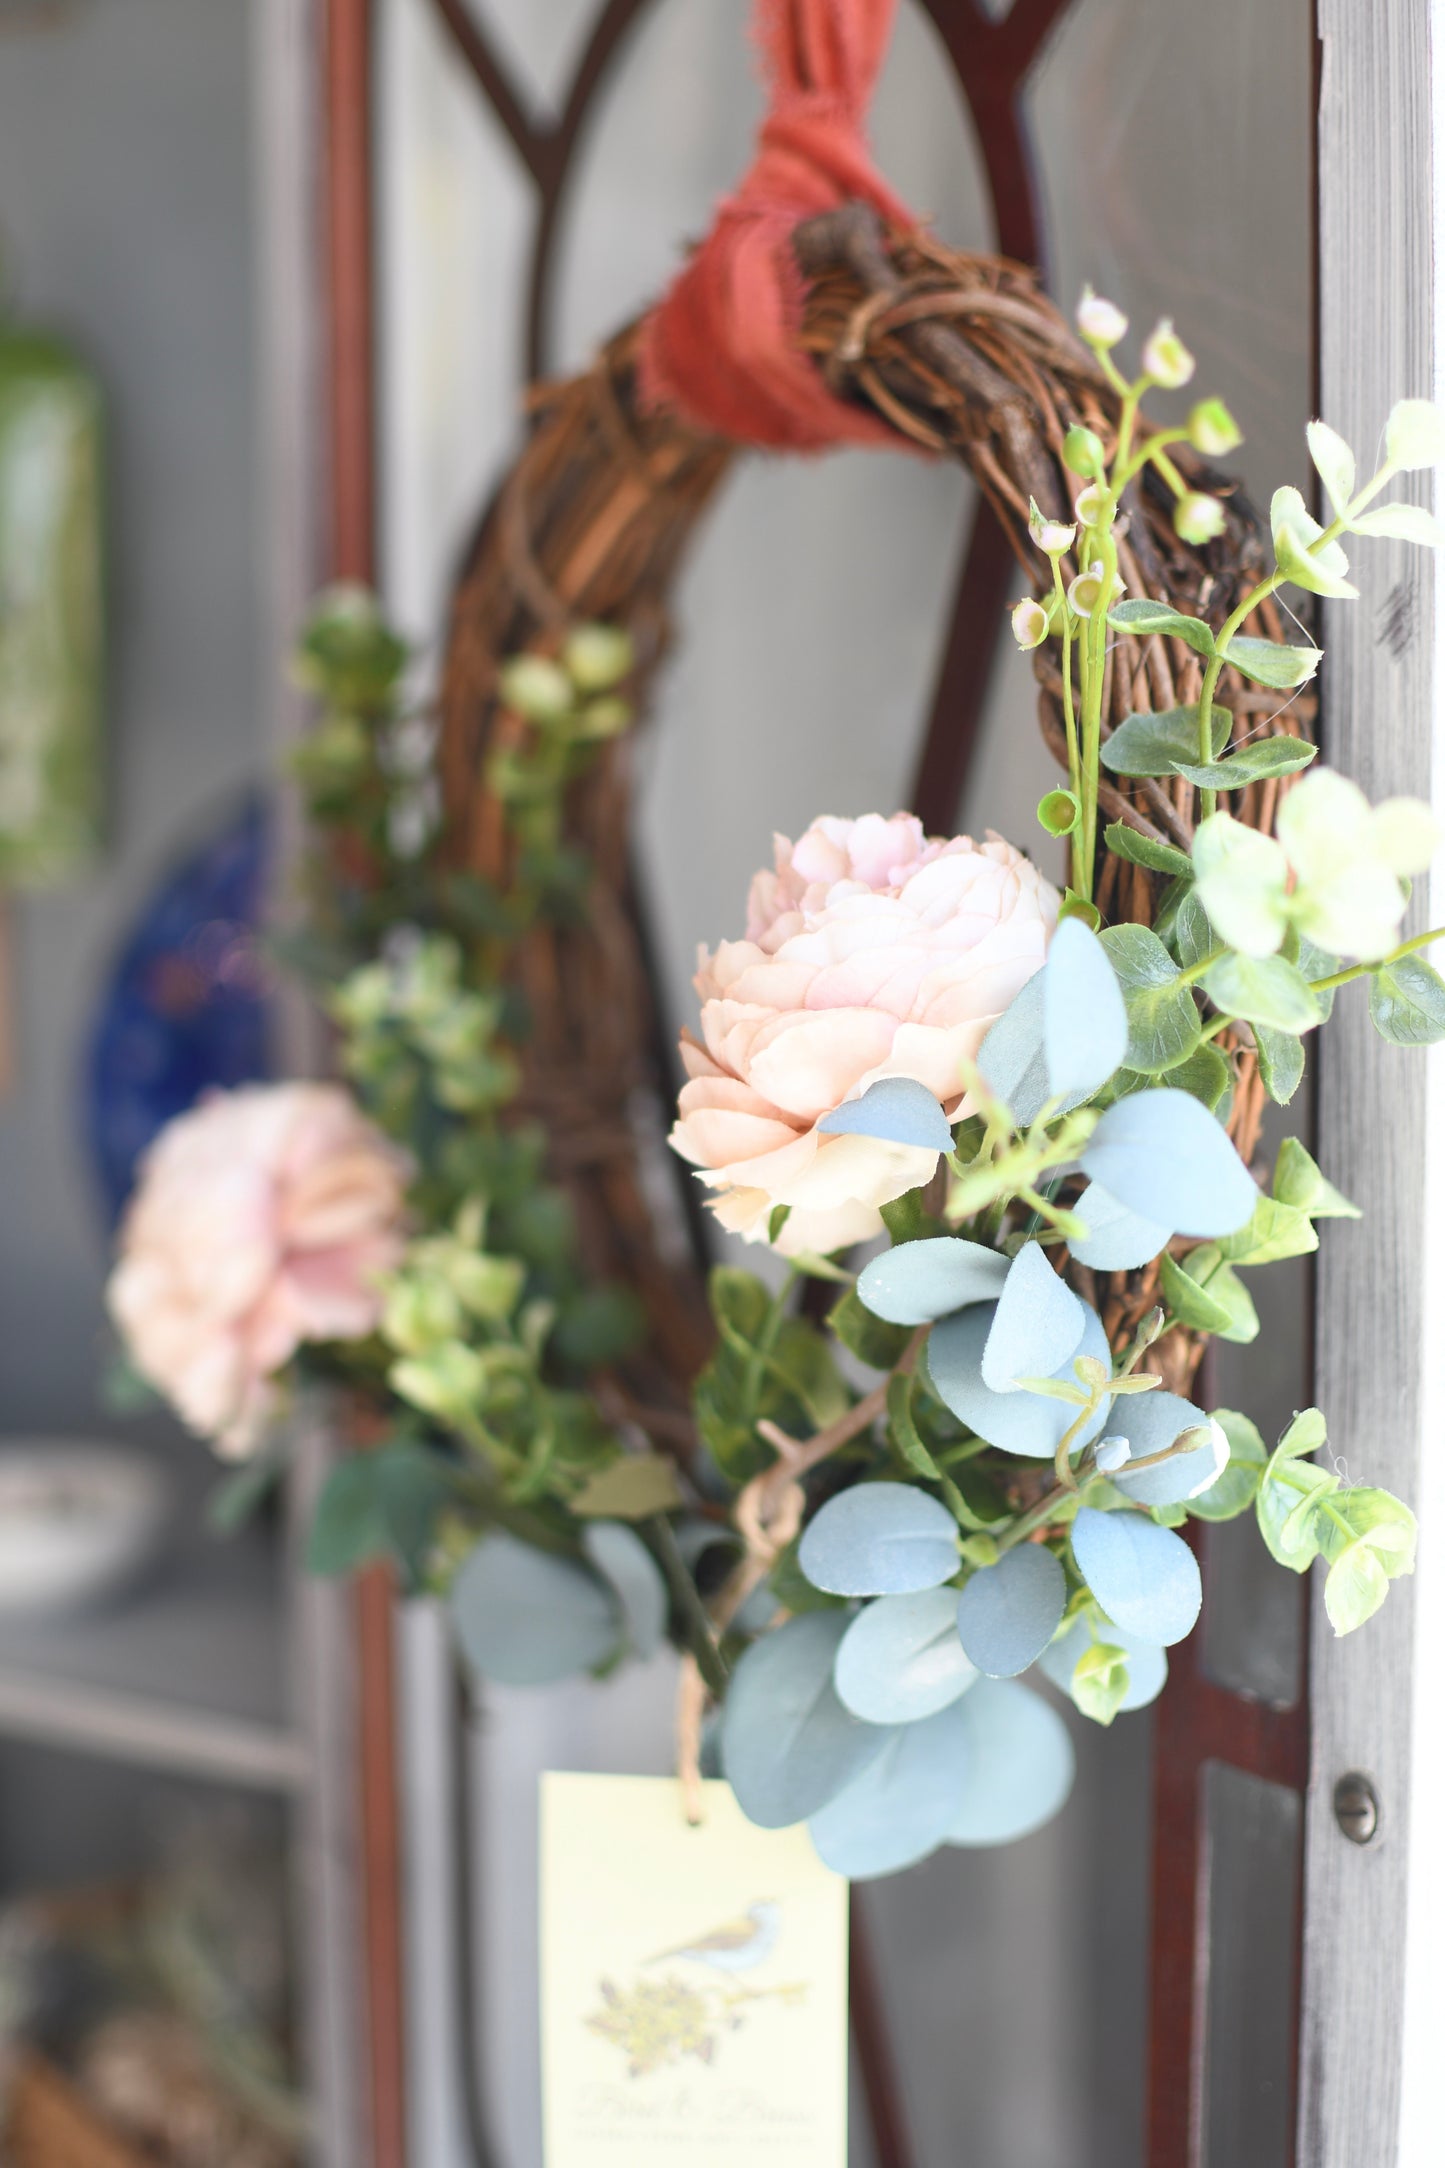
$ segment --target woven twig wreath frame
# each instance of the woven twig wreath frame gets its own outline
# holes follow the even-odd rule
[[[528,728],[498,697],[499,666],[522,649],[548,650],[576,621],[607,620],[631,632],[641,700],[670,643],[669,595],[694,529],[726,476],[737,447],[640,404],[636,369],[638,324],[610,339],[585,374],[532,390],[532,426],[476,537],[454,594],[443,688],[440,766],[450,860],[491,880],[506,879],[511,841],[502,805],[488,785],[489,757]],[[1002,258],[947,250],[928,233],[888,234],[871,208],[853,203],[799,226],[793,241],[807,287],[801,338],[831,390],[881,415],[905,447],[925,446],[966,465],[1003,525],[1031,584],[1040,564],[1028,541],[1028,500],[1063,518],[1072,490],[1059,458],[1066,430],[1082,421],[1112,449],[1117,401],[1031,270]],[[542,1123],[553,1143],[553,1171],[573,1193],[585,1268],[634,1287],[649,1319],[646,1346],[615,1379],[623,1410],[664,1449],[685,1443],[687,1389],[712,1340],[702,1289],[659,1246],[632,1119],[637,1087],[660,1084],[660,1033],[630,881],[628,745],[616,741],[570,792],[567,837],[588,852],[594,878],[585,921],[575,927],[538,926],[523,940],[515,966],[536,1026],[525,1051],[521,1112]],[[1219,540],[1195,549],[1174,534],[1171,496],[1148,466],[1127,492],[1119,568],[1133,594],[1166,596],[1217,628],[1268,566],[1257,516],[1231,479],[1184,450],[1178,460],[1190,486],[1221,498],[1227,518]],[[1102,708],[1105,737],[1127,712],[1197,702],[1202,661],[1180,641],[1157,636],[1113,647]],[[1196,792],[1187,780],[1101,779],[1100,803],[1109,818],[1186,852],[1193,834]],[[1119,1349],[1155,1301],[1158,1267],[1095,1277],[1072,1265]],[[1218,1042],[1236,1072],[1229,1132],[1246,1163],[1256,1150],[1265,1097],[1247,1027],[1230,1027]],[[1308,737],[1315,698],[1302,692],[1276,717],[1280,697],[1226,671],[1221,689],[1238,741],[1271,715],[1274,731]],[[1095,897],[1107,922],[1150,922],[1160,876],[1103,853]],[[1057,657],[1051,643],[1038,654],[1040,728],[1062,767],[1066,760]],[[1176,1327],[1149,1356],[1172,1390],[1187,1392],[1203,1341]],[[1272,827],[1281,781],[1255,782],[1231,801],[1237,819],[1264,831]],[[1276,640],[1284,630],[1273,602],[1263,604],[1249,628]]]

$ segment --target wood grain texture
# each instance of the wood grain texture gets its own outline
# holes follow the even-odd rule
[[[1316,1599],[1312,1624],[1313,1748],[1306,1826],[1305,1939],[1298,2160],[1303,2168],[1388,2168],[1398,2157],[1415,1605],[1408,1580],[1363,1631],[1337,1642]],[[1391,400],[1432,391],[1434,291],[1429,11],[1421,0],[1319,0],[1322,53],[1320,124],[1321,399],[1324,416],[1358,448],[1368,474]],[[1423,1437],[1428,1320],[1423,1303],[1427,1060],[1381,1043],[1354,988],[1319,1041],[1319,1154],[1326,1171],[1367,1209],[1362,1223],[1331,1223],[1322,1239],[1318,1276],[1317,1395],[1349,1478],[1417,1497]],[[1432,696],[1436,642],[1430,563],[1401,544],[1361,544],[1352,559],[1363,599],[1326,612],[1325,754],[1360,781],[1372,799],[1400,792],[1432,795]],[[1378,1837],[1364,1848],[1348,1843],[1336,1825],[1331,1796],[1338,1777],[1354,1768],[1368,1773],[1382,1802]],[[1408,928],[1426,923],[1415,907]]]

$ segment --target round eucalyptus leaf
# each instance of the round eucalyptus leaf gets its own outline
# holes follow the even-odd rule
[[[1044,1054],[1044,987],[1042,970],[1031,977],[985,1036],[978,1057],[979,1070],[990,1090],[1010,1108],[1020,1126],[1032,1124],[1051,1095]]]
[[[857,1777],[893,1736],[887,1727],[864,1723],[841,1705],[833,1686],[834,1662],[849,1620],[841,1610],[799,1614],[751,1645],[734,1670],[723,1712],[722,1764],[745,1816],[762,1827],[785,1827],[809,1818]]]
[[[1084,1305],[1052,1268],[1040,1243],[1027,1241],[1014,1258],[995,1308],[981,1363],[981,1377],[990,1390],[1002,1394],[1015,1391],[1020,1377],[1051,1378],[1077,1351],[1085,1329]]]
[[[994,1392],[983,1382],[983,1352],[993,1323],[994,1306],[976,1305],[938,1323],[928,1338],[926,1362],[929,1376],[943,1403],[978,1436],[1002,1450],[1029,1458],[1050,1459],[1080,1411],[1075,1405],[1026,1391]],[[1109,1366],[1111,1353],[1097,1314],[1086,1305],[1084,1331],[1076,1356],[1091,1356]],[[1107,1405],[1099,1409],[1082,1430],[1076,1443],[1082,1447],[1100,1434],[1108,1415]],[[1075,1383],[1072,1355],[1053,1374],[1062,1382]]]
[[[1061,920],[1052,938],[1044,971],[1043,1012],[1045,1061],[1051,1094],[1076,1103],[1096,1091],[1122,1063],[1129,1034],[1123,994],[1106,950],[1096,935],[1077,916]]]
[[[964,1847],[992,1846],[1020,1839],[1049,1822],[1065,1803],[1073,1784],[1075,1757],[1069,1731],[1056,1711],[1027,1687],[1012,1681],[983,1680],[959,1707],[971,1749],[968,1773],[949,1828],[947,1842]]]
[[[576,1561],[536,1549],[502,1530],[486,1534],[458,1571],[448,1599],[453,1623],[464,1657],[482,1677],[510,1687],[544,1685],[598,1667],[616,1652],[622,1624],[618,1602],[603,1582]]]
[[[1067,1598],[1066,1575],[1056,1555],[1038,1544],[1022,1543],[1005,1552],[995,1565],[975,1571],[958,1598],[956,1612],[958,1638],[968,1659],[986,1676],[994,1678],[1014,1677],[1026,1670],[1050,1643],[1062,1618]]]
[[[1135,1471],[1128,1462],[1111,1477],[1115,1484],[1132,1502],[1150,1507],[1177,1504],[1200,1495],[1214,1484],[1229,1460],[1229,1441],[1222,1428],[1192,1403],[1176,1395],[1157,1390],[1146,1394],[1121,1396],[1113,1405],[1109,1431],[1128,1439],[1131,1463],[1168,1449],[1184,1432],[1201,1431],[1205,1434],[1192,1449],[1150,1468]]]
[[[951,1128],[934,1093],[919,1081],[905,1077],[889,1077],[875,1082],[857,1100],[847,1102],[821,1118],[816,1126],[821,1133],[862,1135],[906,1146],[940,1152],[950,1151],[953,1141]]]
[[[1188,1636],[1198,1616],[1203,1596],[1198,1565],[1191,1550],[1176,1533],[1132,1511],[1105,1512],[1083,1506],[1072,1525],[1072,1548],[1079,1571],[1106,1617],[1123,1630],[1149,1642],[1168,1647]]]
[[[1089,1229],[1088,1237],[1069,1242],[1073,1258],[1096,1271],[1132,1270],[1152,1261],[1170,1240],[1172,1230],[1121,1205],[1098,1182],[1090,1182],[1072,1209]]]
[[[586,1557],[611,1588],[621,1608],[631,1648],[641,1660],[649,1659],[661,1645],[667,1627],[668,1599],[666,1585],[656,1561],[634,1529],[621,1521],[597,1520],[587,1524],[581,1539]]]
[[[914,1593],[879,1597],[854,1618],[838,1648],[833,1681],[840,1700],[856,1716],[872,1724],[905,1724],[919,1721],[950,1705],[972,1685],[978,1674],[964,1653],[956,1628],[957,1598],[953,1589],[942,1587]]]
[[[1119,1202],[1140,1215],[1166,1224],[1176,1233],[1207,1237],[1229,1234],[1248,1222],[1258,1201],[1258,1189],[1222,1126],[1197,1098],[1177,1088],[1165,1087],[1130,1094],[1105,1110],[1080,1160],[1085,1173]]]
[[[969,1697],[930,1717],[881,1735],[888,1743],[866,1770],[809,1820],[815,1850],[826,1865],[855,1881],[895,1873],[928,1855],[945,1839],[967,1780],[971,1748],[959,1716]]]
[[[997,1299],[1009,1274],[1009,1259],[986,1246],[956,1237],[937,1237],[902,1243],[870,1260],[857,1279],[857,1295],[869,1312],[891,1323],[909,1327],[930,1323],[974,1302]]]
[[[1162,1646],[1142,1640],[1111,1624],[1097,1637],[1122,1650],[1128,1662],[1128,1686],[1118,1706],[1122,1713],[1139,1709],[1156,1699],[1168,1677],[1168,1659]],[[1088,1621],[1080,1618],[1046,1649],[1038,1659],[1037,1668],[1056,1688],[1072,1697],[1074,1671],[1081,1657],[1096,1643]]]
[[[797,1556],[802,1572],[815,1587],[833,1594],[860,1596],[907,1593],[932,1588],[952,1578],[959,1568],[958,1529],[952,1514],[930,1494],[914,1486],[896,1482],[862,1483],[829,1499],[804,1531]]]

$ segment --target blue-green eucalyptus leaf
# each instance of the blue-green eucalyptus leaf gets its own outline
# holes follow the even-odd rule
[[[1171,1238],[1172,1230],[1123,1206],[1097,1183],[1089,1183],[1072,1209],[1090,1230],[1086,1239],[1074,1239],[1069,1246],[1075,1260],[1097,1271],[1133,1270],[1153,1260]]]
[[[1085,1329],[1085,1307],[1054,1270],[1040,1244],[1028,1241],[1016,1254],[995,1307],[981,1362],[982,1381],[995,1394],[1016,1391],[1019,1378],[1053,1376],[1076,1354]]]
[[[1145,1394],[1120,1397],[1110,1415],[1109,1434],[1125,1436],[1130,1446],[1130,1462],[1111,1476],[1113,1483],[1132,1503],[1152,1507],[1183,1503],[1211,1488],[1227,1464],[1230,1448],[1226,1433],[1201,1410],[1179,1396],[1158,1390]],[[1132,1464],[1166,1450],[1187,1433],[1196,1441],[1190,1449],[1148,1468],[1135,1468]]]
[[[830,1135],[862,1135],[921,1150],[946,1152],[952,1149],[952,1133],[939,1101],[926,1085],[907,1077],[888,1077],[875,1082],[857,1100],[846,1102],[818,1120],[818,1132]]]
[[[859,1484],[829,1499],[805,1528],[798,1551],[800,1568],[814,1586],[833,1594],[856,1596],[909,1593],[935,1587],[952,1578],[959,1566],[957,1523],[947,1509],[928,1493],[912,1485],[888,1481]]]
[[[538,1686],[595,1669],[616,1653],[622,1625],[620,1607],[607,1585],[576,1561],[540,1550],[498,1529],[485,1535],[459,1568],[448,1597],[452,1621],[462,1652],[475,1671],[492,1682],[510,1686]]]
[[[967,1659],[988,1678],[1015,1677],[1031,1665],[1052,1640],[1062,1618],[1068,1591],[1064,1570],[1054,1554],[1039,1544],[1021,1543],[1006,1551],[995,1565],[978,1570],[969,1579],[957,1601],[957,1633]]]
[[[869,1261],[857,1278],[857,1296],[874,1315],[899,1326],[916,1326],[932,1322],[974,1302],[998,1299],[1009,1273],[1009,1259],[985,1246],[959,1237],[936,1237],[900,1244]]]
[[[1177,1233],[1206,1237],[1226,1235],[1248,1222],[1260,1194],[1222,1127],[1195,1097],[1172,1087],[1135,1093],[1105,1109],[1080,1160],[1085,1173],[1129,1209],[1166,1223]]]
[[[877,1598],[853,1619],[838,1649],[834,1672],[834,1685],[842,1704],[866,1723],[914,1723],[950,1705],[972,1686],[978,1674],[962,1649],[957,1630],[957,1595],[951,1588],[941,1587],[915,1593]]]
[[[873,1727],[885,1745],[865,1769],[809,1819],[809,1834],[823,1864],[853,1880],[866,1880],[897,1872],[925,1857],[944,1840],[967,1777],[972,1751],[970,1735],[960,1719],[967,1697],[933,1716],[891,1731]]]
[[[1199,1571],[1192,1552],[1178,1535],[1133,1511],[1106,1513],[1087,1506],[1080,1508],[1071,1530],[1072,1549],[1080,1573],[1107,1620],[1140,1639],[1168,1646],[1182,1640],[1193,1628],[1203,1599]]]
[[[938,1397],[972,1432],[1005,1451],[1029,1458],[1050,1459],[1080,1411],[1075,1405],[1024,1390],[997,1393],[983,1383],[982,1365],[984,1349],[993,1321],[993,1305],[976,1305],[938,1323],[930,1334],[926,1356],[927,1371]],[[1085,1329],[1077,1355],[1089,1355],[1109,1366],[1110,1350],[1097,1314],[1085,1304]],[[1102,1406],[1083,1428],[1075,1444],[1081,1447],[1099,1434],[1108,1410]],[[1072,1356],[1054,1374],[1059,1383],[1076,1384]]]
[[[591,1520],[582,1533],[583,1552],[611,1589],[621,1610],[631,1650],[642,1661],[649,1659],[662,1644],[667,1625],[668,1599],[665,1581],[650,1551],[631,1526],[616,1520]]]
[[[978,1057],[978,1068],[988,1089],[1011,1110],[1019,1127],[1027,1127],[1036,1119],[1051,1096],[1044,1054],[1044,993],[1043,972],[1035,972],[985,1036]]]
[[[1123,995],[1103,942],[1077,917],[1062,918],[1053,936],[1044,970],[1043,1029],[1045,1062],[1051,1095],[1071,1106],[1088,1097],[1108,1080],[1123,1060],[1129,1034]]]
[[[722,1764],[744,1814],[760,1827],[789,1827],[820,1810],[867,1767],[894,1735],[887,1727],[864,1723],[843,1707],[833,1686],[833,1671],[838,1648],[850,1620],[837,1610],[798,1615],[753,1643],[736,1665],[723,1708]]]
[[[948,1831],[948,1842],[961,1847],[991,1847],[1023,1838],[1052,1820],[1070,1795],[1076,1760],[1068,1730],[1056,1711],[1026,1686],[1013,1681],[983,1680],[959,1707],[970,1751],[968,1767]]]

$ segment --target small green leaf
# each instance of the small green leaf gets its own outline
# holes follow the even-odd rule
[[[1228,1264],[1223,1262],[1216,1245],[1203,1245],[1187,1258],[1188,1269],[1165,1253],[1160,1260],[1161,1290],[1172,1314],[1191,1327],[1237,1344],[1249,1344],[1259,1335],[1259,1320],[1249,1293]]]
[[[1300,1140],[1291,1136],[1283,1140],[1278,1153],[1272,1188],[1274,1198],[1316,1219],[1326,1217],[1361,1218],[1361,1211],[1328,1182]]]
[[[1190,885],[1180,897],[1174,912],[1170,932],[1170,944],[1182,967],[1191,969],[1219,946],[1205,906],[1194,887]]]
[[[676,1464],[669,1456],[657,1454],[627,1454],[592,1474],[570,1501],[571,1509],[578,1517],[636,1520],[672,1511],[682,1503]]]
[[[1037,804],[1037,819],[1046,832],[1055,837],[1064,837],[1074,831],[1080,819],[1079,801],[1071,791],[1064,789],[1055,789],[1046,793]]]
[[[1260,1023],[1279,1031],[1301,1033],[1315,1027],[1321,1020],[1318,1002],[1302,973],[1279,956],[1254,957],[1230,954],[1209,969],[1202,984],[1212,1003],[1225,1015],[1243,1017],[1252,1024]]]
[[[1369,1012],[1376,1031],[1391,1044],[1406,1046],[1434,1044],[1445,1038],[1445,981],[1420,955],[1411,955],[1377,968],[1370,979]]]
[[[1355,488],[1356,460],[1352,447],[1334,430],[1321,420],[1312,420],[1307,424],[1306,435],[1311,458],[1335,513],[1344,514]]]
[[[1229,1323],[1229,1314],[1223,1304],[1216,1302],[1190,1273],[1166,1251],[1159,1257],[1160,1288],[1169,1312],[1182,1323],[1194,1330],[1217,1334]],[[1217,1249],[1210,1245],[1215,1262],[1219,1262]]]
[[[1321,1449],[1327,1441],[1327,1428],[1323,1414],[1317,1408],[1309,1408],[1296,1414],[1277,1444],[1273,1458],[1277,1461],[1303,1458]]]
[[[1197,760],[1200,748],[1199,720],[1196,708],[1183,706],[1159,712],[1136,712],[1125,717],[1100,748],[1101,763],[1113,773],[1131,776],[1160,777],[1174,773],[1181,762]],[[1232,720],[1229,710],[1217,705],[1212,710],[1212,748],[1217,757],[1227,742]]]
[[[1116,821],[1105,830],[1106,847],[1115,855],[1151,870],[1175,877],[1192,879],[1193,871],[1192,862],[1185,853],[1166,843],[1144,835],[1123,821]]]
[[[1267,1465],[1256,1496],[1256,1518],[1265,1544],[1277,1562],[1300,1574],[1307,1570],[1322,1548],[1318,1509],[1322,1501],[1338,1487],[1338,1478],[1331,1471],[1303,1461],[1294,1465],[1286,1475],[1280,1474],[1278,1449]]]
[[[1303,1077],[1305,1066],[1305,1053],[1301,1038],[1291,1033],[1279,1031],[1256,1022],[1251,1028],[1254,1036],[1260,1076],[1271,1099],[1277,1104],[1284,1105],[1291,1101]]]
[[[891,1371],[902,1356],[911,1335],[910,1328],[887,1323],[867,1309],[851,1285],[832,1307],[828,1319],[829,1327],[843,1346],[869,1367],[881,1371]]]
[[[1105,1642],[1093,1642],[1084,1651],[1075,1667],[1070,1685],[1071,1694],[1081,1713],[1103,1726],[1110,1725],[1121,1706],[1129,1687],[1128,1659],[1125,1650]]]
[[[359,1452],[339,1463],[329,1474],[315,1509],[307,1547],[307,1570],[322,1577],[340,1575],[373,1558],[386,1555],[390,1547],[389,1533],[381,1504],[377,1474],[377,1453]]]
[[[1226,659],[1228,666],[1248,677],[1273,689],[1290,689],[1309,681],[1315,675],[1323,652],[1311,646],[1296,646],[1237,635],[1230,642]]]
[[[1179,763],[1176,770],[1198,788],[1220,791],[1240,790],[1261,779],[1295,773],[1308,766],[1316,757],[1317,748],[1288,734],[1247,743],[1227,757],[1208,765]]]
[[[1445,524],[1423,508],[1409,503],[1395,503],[1364,512],[1351,522],[1353,531],[1363,535],[1396,539],[1432,549],[1445,543]]]
[[[1162,941],[1149,929],[1133,924],[1105,928],[1100,936],[1124,994],[1129,1036],[1124,1064],[1134,1071],[1154,1075],[1176,1068],[1197,1046],[1201,1028],[1199,1012],[1188,986],[1181,983],[1179,970]]]
[[[1141,637],[1157,634],[1178,637],[1200,654],[1210,658],[1215,652],[1214,636],[1208,625],[1198,618],[1187,616],[1167,604],[1142,598],[1120,602],[1108,615],[1110,627]]]
[[[1308,1214],[1275,1198],[1261,1196],[1250,1220],[1244,1227],[1221,1239],[1218,1245],[1222,1256],[1231,1263],[1255,1265],[1311,1253],[1318,1248],[1318,1235]]]
[[[768,1240],[771,1245],[776,1243],[791,1213],[791,1205],[780,1204],[775,1206],[769,1216],[768,1229]]]
[[[1201,1044],[1179,1065],[1161,1076],[1146,1080],[1187,1091],[1213,1112],[1219,1108],[1231,1083],[1232,1074],[1229,1062],[1214,1045]]]
[[[1388,1576],[1378,1553],[1367,1542],[1357,1541],[1342,1547],[1326,1574],[1324,1594],[1326,1611],[1337,1638],[1365,1623],[1381,1606],[1388,1595]]]
[[[1214,1417],[1230,1441],[1230,1459],[1213,1485],[1198,1497],[1186,1502],[1190,1515],[1217,1523],[1237,1518],[1253,1504],[1269,1456],[1256,1426],[1244,1415],[1228,1410],[1215,1410]]]

